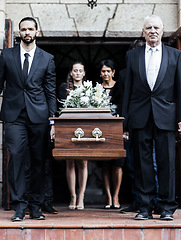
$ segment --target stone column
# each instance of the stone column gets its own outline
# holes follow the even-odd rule
[[[4,44],[5,30],[5,12],[6,0],[1,0],[0,3],[0,53],[3,48]],[[3,149],[2,141],[3,131],[3,125],[1,121],[0,123],[0,208],[2,205],[2,185],[3,177],[2,179],[3,167]],[[2,95],[0,95],[0,107],[1,105],[2,99]]]

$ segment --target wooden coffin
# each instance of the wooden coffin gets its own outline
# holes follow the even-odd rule
[[[67,108],[62,111],[60,117],[54,117],[50,119],[55,121],[55,147],[53,150],[53,155],[55,159],[60,160],[70,159],[99,160],[110,160],[126,156],[126,151],[124,150],[123,135],[123,117],[115,117],[110,114],[110,110],[107,108]]]

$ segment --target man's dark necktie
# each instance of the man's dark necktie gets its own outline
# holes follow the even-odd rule
[[[29,61],[28,58],[30,55],[27,53],[24,54],[25,57],[23,65],[23,77],[25,84],[28,76]]]

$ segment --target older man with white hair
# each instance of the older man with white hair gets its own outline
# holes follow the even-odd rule
[[[125,132],[131,130],[133,134],[133,149],[135,169],[135,185],[141,199],[140,211],[135,218],[137,220],[145,220],[153,218],[152,213],[154,201],[153,200],[156,194],[156,188],[152,153],[153,149],[153,139],[155,143],[156,158],[159,188],[159,198],[156,206],[161,210],[160,220],[173,220],[173,214],[177,207],[175,200],[175,132],[178,128],[179,134],[181,131],[181,51],[165,45],[161,42],[164,29],[162,21],[160,17],[156,15],[152,15],[145,18],[143,28],[143,32],[146,42],[144,46],[128,51],[127,56],[127,73],[123,105],[123,115],[125,118]],[[178,106],[176,115],[176,102]]]

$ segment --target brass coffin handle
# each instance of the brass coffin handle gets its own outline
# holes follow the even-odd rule
[[[92,132],[92,136],[95,138],[83,138],[84,134],[84,132],[81,128],[77,128],[74,133],[74,134],[76,138],[71,138],[72,143],[73,142],[79,141],[86,142],[84,141],[93,142],[105,142],[105,138],[99,138],[102,136],[102,132],[99,128],[95,128]]]

